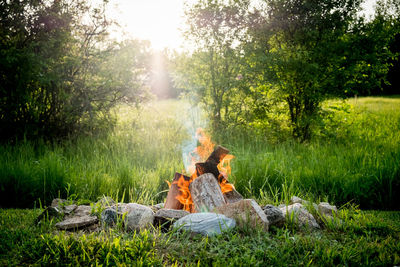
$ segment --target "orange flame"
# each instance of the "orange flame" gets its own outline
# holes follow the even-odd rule
[[[222,179],[221,183],[220,184],[221,190],[223,194],[231,191],[235,188],[234,187],[232,184],[228,183],[226,179]]]
[[[211,140],[210,136],[205,133],[203,129],[199,128],[198,128],[196,132],[196,134],[198,137],[199,142],[201,145],[196,148],[196,152],[200,157],[203,161],[211,154],[215,146],[215,145]]]
[[[231,168],[230,164],[231,160],[235,157],[232,155],[228,154],[221,160],[217,167],[221,174],[226,178],[231,174]]]
[[[173,184],[177,184],[180,192],[181,192],[181,194],[177,196],[176,197],[176,198],[179,202],[183,204],[184,208],[183,209],[187,211],[191,212],[192,208],[193,200],[192,202],[191,194],[189,188],[190,183],[192,182],[192,177],[189,181],[185,180],[184,176],[182,174],[177,181],[174,181]]]
[[[198,160],[198,155],[203,162],[213,151],[215,144],[211,140],[210,136],[205,133],[203,129],[198,128],[196,132],[200,145],[193,150],[190,154],[191,158],[191,164],[189,167],[189,172],[192,173],[189,181],[185,180],[183,174],[178,180],[173,182],[173,184],[177,184],[181,193],[181,194],[175,198],[184,205],[184,210],[191,212],[194,212],[193,202],[189,188],[190,183],[197,178],[197,174],[195,164]],[[221,177],[219,177],[220,185],[222,193],[225,193],[233,190],[234,186],[227,181],[228,176],[231,174],[231,170],[230,161],[235,157],[232,155],[226,155],[217,166]]]

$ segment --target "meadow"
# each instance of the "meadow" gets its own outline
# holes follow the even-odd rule
[[[286,202],[293,195],[316,201],[325,200],[338,206],[342,224],[330,223],[324,225],[321,231],[309,232],[290,224],[281,229],[273,228],[268,232],[246,229],[235,229],[217,237],[203,237],[177,232],[162,233],[158,228],[135,233],[126,232],[119,229],[106,229],[97,233],[72,233],[55,231],[54,225],[59,219],[50,217],[37,226],[33,222],[44,206],[56,197],[63,197],[83,203],[94,201],[103,195],[111,196],[115,199],[149,205],[164,201],[168,188],[166,180],[171,180],[175,172],[183,170],[182,145],[190,136],[187,128],[200,126],[205,121],[184,102],[175,100],[153,102],[140,109],[124,106],[117,109],[118,124],[112,133],[101,136],[85,137],[60,143],[32,142],[24,141],[17,144],[0,146],[0,205],[0,266],[38,265],[49,266],[79,265],[156,266],[168,265],[177,266],[238,266],[255,265],[293,266],[304,265],[330,266],[334,265],[391,266],[400,265],[400,212],[387,210],[398,210],[400,179],[400,98],[367,97],[342,101],[337,100],[324,103],[324,110],[327,114],[312,142],[300,144],[288,138],[283,141],[272,141],[272,135],[258,135],[248,131],[225,131],[212,136],[215,142],[227,147],[235,157],[232,163],[232,173],[230,180],[245,197],[254,198],[262,205],[269,203],[276,204]]]
[[[262,135],[247,131],[226,130],[211,136],[215,142],[229,148],[235,158],[232,162],[232,173],[230,180],[244,196],[258,199],[263,203],[282,203],[294,195],[314,200],[327,200],[340,206],[350,202],[364,209],[398,209],[400,186],[400,98],[366,97],[345,101],[331,101],[324,103],[325,118],[311,142],[302,144],[292,141],[289,136],[286,140],[272,142],[268,133]],[[22,141],[17,144],[0,145],[0,207],[32,208],[46,205],[57,196],[93,201],[104,195],[113,196],[126,201],[150,204],[164,201],[168,188],[166,181],[171,180],[175,172],[184,170],[182,158],[182,148],[184,141],[190,139],[190,131],[199,126],[206,126],[206,122],[183,101],[169,100],[150,103],[140,109],[124,106],[115,110],[118,118],[117,126],[112,133],[56,143]]]

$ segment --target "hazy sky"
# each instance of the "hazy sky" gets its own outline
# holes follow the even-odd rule
[[[154,48],[159,50],[165,47],[179,49],[184,40],[179,30],[182,26],[184,22],[183,15],[184,2],[192,3],[196,0],[110,0],[111,7],[110,14],[115,19],[125,28],[125,32],[124,36],[150,40]],[[363,6],[367,15],[373,13],[373,6],[376,0],[366,0]],[[118,33],[119,37],[121,37],[122,33]]]

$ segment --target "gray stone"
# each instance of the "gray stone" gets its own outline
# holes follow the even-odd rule
[[[112,208],[108,208],[104,210],[103,210],[101,214],[101,220],[102,224],[106,225],[107,226],[113,226],[117,221],[118,215],[116,210]]]
[[[115,202],[112,198],[107,196],[103,196],[103,197],[99,199],[96,203],[96,206],[105,207],[113,206],[115,203]]]
[[[303,201],[299,204],[303,204],[301,205],[305,206],[306,209],[311,212],[313,208],[316,211],[318,211],[318,205],[315,203],[310,204],[312,203],[310,202],[305,200],[301,200]]]
[[[177,220],[181,218],[190,214],[190,213],[184,210],[166,209],[159,209],[155,214],[154,225],[158,227],[159,226],[161,226],[161,230],[169,230],[170,226]]]
[[[96,216],[84,215],[82,216],[78,216],[70,218],[56,224],[56,227],[61,230],[76,230],[96,224],[98,222],[98,218]]]
[[[61,216],[63,214],[61,210],[56,207],[50,207],[52,206],[48,207],[36,218],[35,223],[39,223],[42,219],[48,217],[48,218]]]
[[[153,208],[157,211],[163,208],[164,208],[164,203],[159,203],[157,204],[152,206],[152,208]]]
[[[284,204],[280,204],[278,207],[279,209],[287,206]]]
[[[304,200],[296,196],[293,196],[290,200],[290,204],[294,204],[298,203],[303,205],[304,206],[309,210],[313,209],[311,207],[311,202],[310,202],[306,200]],[[314,203],[312,203],[312,206],[315,210],[316,212],[318,209],[318,205]],[[281,204],[280,207],[278,208],[281,208]]]
[[[56,198],[57,199],[53,199],[51,205],[51,207],[55,207],[59,208],[64,204],[66,204],[72,202],[64,199]]]
[[[74,230],[79,229],[86,228],[95,224],[98,222],[98,218],[95,216],[91,215],[91,207],[87,205],[82,205],[75,207],[77,205],[70,205],[70,207],[66,206],[68,210],[73,210],[70,214],[66,215],[64,220],[63,221],[56,224],[56,227],[61,230]]]
[[[125,227],[129,230],[139,230],[147,228],[151,226],[152,226],[154,219],[154,214],[150,207],[134,203],[129,203],[121,207],[122,214],[123,213],[127,212],[127,214],[125,220]]]
[[[173,219],[179,219],[190,214],[188,211],[184,210],[166,209],[160,209],[155,213],[155,217],[159,217]]]
[[[312,204],[316,212],[317,210],[318,212],[318,205],[315,203]]]
[[[65,206],[62,208],[62,212],[66,215],[69,215],[70,214],[76,210],[78,206],[74,204],[72,205]]]
[[[263,209],[263,210],[267,217],[269,224],[269,226],[273,225],[278,227],[283,226],[286,220],[286,219],[282,211],[278,208],[272,205],[266,205]]]
[[[67,215],[66,217],[67,219],[70,218],[83,216],[90,215],[92,210],[91,206],[85,205],[80,205],[76,207],[72,213]]]
[[[337,214],[337,207],[329,204],[330,203],[325,202],[321,202],[317,207],[318,212],[322,215],[328,216],[332,216]]]
[[[286,207],[280,208],[280,209],[287,218],[289,217],[290,218],[293,214],[295,221],[295,222],[298,226],[303,227],[307,227],[311,229],[319,229],[320,227],[311,213],[309,213],[303,205],[299,203],[295,203]]]
[[[290,204],[294,204],[298,203],[302,204],[303,201],[304,200],[296,196],[292,196],[290,200]]]
[[[128,212],[127,206],[126,208],[127,203],[117,203],[113,205],[109,208],[111,208],[117,211],[118,212],[125,213],[123,212]]]
[[[227,217],[221,214],[210,213],[193,213],[181,218],[174,223],[172,227],[200,234],[209,236],[213,236],[221,233],[226,230],[234,228],[236,224],[235,220]]]

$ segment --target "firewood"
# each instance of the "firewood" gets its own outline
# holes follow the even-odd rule
[[[207,173],[211,173],[215,176],[213,177],[219,178],[220,174],[218,169],[217,164],[216,164],[212,162],[206,162],[208,161],[201,163],[197,163],[195,164],[196,168],[197,176],[203,175],[203,174]]]
[[[176,172],[174,176],[174,178],[171,184],[167,197],[164,207],[166,209],[183,209],[184,206],[183,205],[180,201],[175,198],[181,194],[181,193],[179,190],[179,186],[175,183],[173,182],[177,182],[181,176],[187,181],[191,180],[190,179],[190,177],[188,177],[177,172]]]
[[[243,196],[233,188],[232,191],[226,192],[223,195],[225,200],[228,204],[237,202],[243,199]]]
[[[220,173],[217,166],[221,161],[229,152],[229,150],[221,146],[217,146],[216,148],[211,154],[206,161],[207,162],[199,163],[195,163],[197,176],[199,176],[206,173],[212,173],[219,183],[223,177]]]
[[[212,173],[206,173],[196,178],[190,185],[189,188],[191,194],[194,208],[195,212],[204,212],[213,210],[216,207],[222,206],[222,205],[226,204],[220,187],[216,179]]]
[[[223,158],[228,154],[229,154],[229,150],[221,146],[217,146],[216,148],[211,154],[206,161],[207,162],[211,162],[217,165],[218,165]]]

